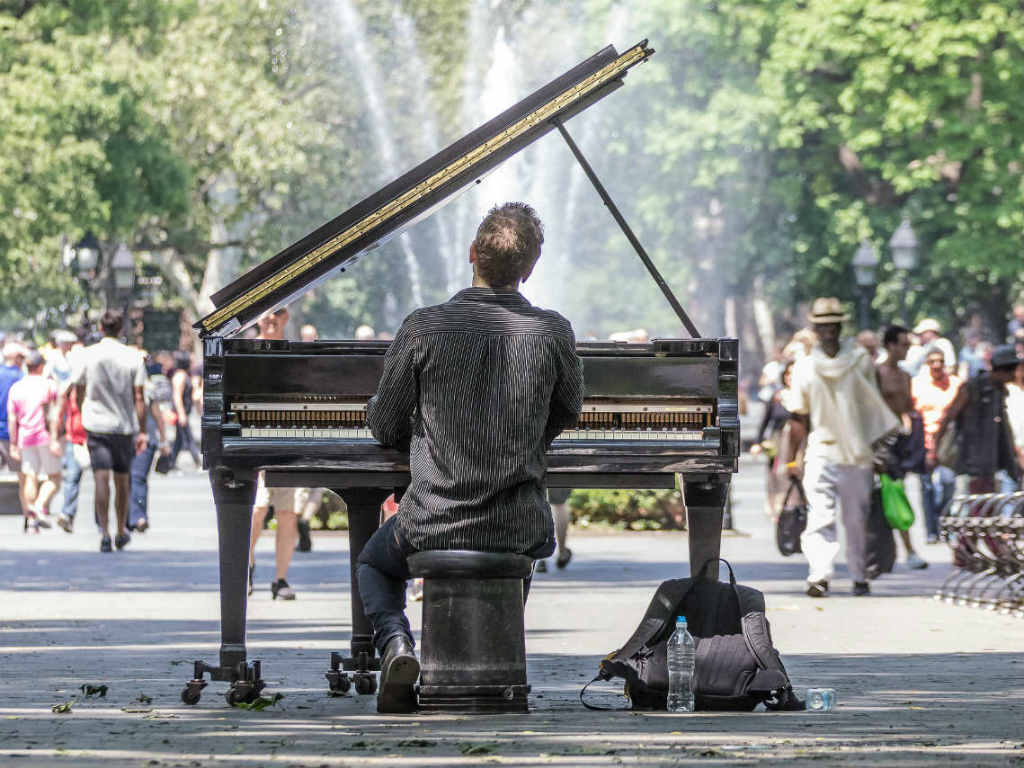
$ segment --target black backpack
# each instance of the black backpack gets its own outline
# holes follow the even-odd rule
[[[601,660],[598,675],[580,692],[581,703],[589,709],[607,709],[586,703],[584,693],[593,682],[619,677],[625,680],[624,692],[635,710],[666,710],[668,682],[667,661],[667,643],[674,629],[676,616],[684,616],[696,643],[695,686],[695,710],[752,711],[760,702],[775,710],[803,710],[805,705],[793,693],[789,678],[771,639],[763,595],[758,589],[737,585],[731,565],[722,559],[729,571],[729,584],[705,578],[710,561],[704,565],[697,577],[664,581],[657,589],[641,623],[625,645]]]

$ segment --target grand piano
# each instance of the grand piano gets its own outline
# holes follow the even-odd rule
[[[710,559],[716,575],[723,512],[739,451],[736,339],[702,339],[564,126],[565,121],[623,85],[627,72],[653,55],[645,40],[622,53],[605,48],[213,295],[214,310],[196,324],[204,348],[204,404],[202,418],[202,452],[213,490],[219,538],[222,639],[218,665],[196,660],[193,677],[181,693],[184,703],[197,703],[206,679],[229,682],[228,703],[251,701],[263,687],[260,662],[247,659],[245,635],[249,533],[258,471],[264,470],[267,486],[330,487],[348,504],[352,607],[350,654],[332,653],[326,674],[331,690],[370,693],[377,687],[373,671],[379,668],[356,584],[355,559],[379,524],[381,501],[409,484],[408,454],[376,443],[365,425],[365,406],[377,387],[388,342],[322,341],[308,343],[240,338],[240,332],[270,311],[288,303],[452,198],[494,167],[550,131],[558,131],[692,338],[664,338],[641,344],[582,342],[576,348],[584,364],[585,402],[579,425],[560,434],[547,453],[547,486],[574,488],[674,488],[680,474],[686,499],[691,572]]]

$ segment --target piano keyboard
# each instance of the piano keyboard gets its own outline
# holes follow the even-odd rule
[[[702,432],[693,430],[638,430],[616,429],[611,430],[593,429],[571,429],[562,432],[555,440],[562,441],[662,441],[675,442],[698,441],[702,439]],[[322,440],[374,440],[369,428],[304,428],[282,427],[241,427],[241,437],[246,438]]]

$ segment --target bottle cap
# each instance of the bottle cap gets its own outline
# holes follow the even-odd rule
[[[676,626],[687,626],[687,620],[685,616],[677,616],[676,621]]]

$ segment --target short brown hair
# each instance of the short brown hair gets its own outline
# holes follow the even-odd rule
[[[512,285],[527,273],[539,257],[544,238],[542,224],[533,207],[521,202],[511,202],[491,208],[479,226],[474,241],[479,276],[491,287],[500,287]]]
[[[106,309],[99,321],[100,328],[104,336],[115,337],[120,334],[123,324],[123,317],[122,312],[116,309]]]

